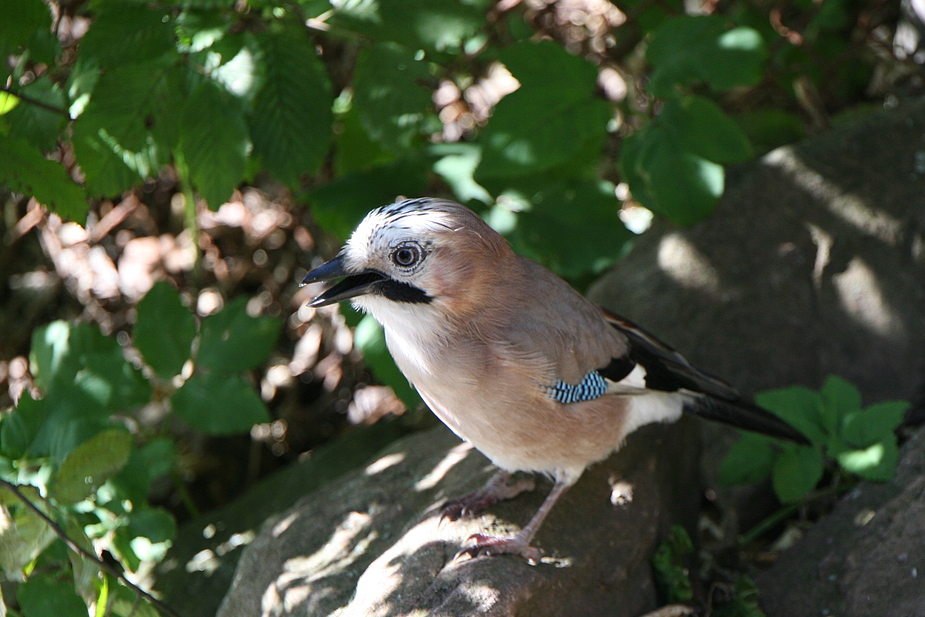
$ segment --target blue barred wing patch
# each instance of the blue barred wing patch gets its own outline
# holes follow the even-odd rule
[[[596,399],[606,393],[607,389],[607,385],[606,381],[596,370],[587,374],[578,385],[573,385],[560,381],[553,386],[547,388],[548,394],[559,403],[568,404]]]

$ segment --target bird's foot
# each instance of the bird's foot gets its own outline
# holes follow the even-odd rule
[[[488,483],[480,489],[466,496],[448,501],[442,508],[441,520],[446,519],[454,521],[463,516],[469,516],[480,512],[500,501],[511,499],[522,492],[535,490],[535,482],[533,478],[523,478],[509,484],[510,474],[509,472],[500,471],[491,478]]]
[[[526,538],[519,534],[512,537],[500,537],[481,534],[474,534],[467,539],[466,543],[474,542],[473,544],[462,549],[454,556],[454,561],[458,561],[461,557],[467,556],[473,559],[483,556],[494,556],[504,554],[513,554],[521,557],[533,565],[539,563],[542,555],[540,550],[530,545]]]

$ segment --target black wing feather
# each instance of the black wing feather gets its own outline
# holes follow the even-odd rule
[[[804,435],[770,412],[759,406],[746,400],[730,385],[720,379],[693,366],[678,352],[641,327],[626,319],[612,314],[602,309],[608,322],[627,337],[629,344],[629,353],[622,358],[616,359],[599,372],[606,378],[617,381],[628,375],[637,363],[646,370],[645,384],[648,389],[672,392],[684,389],[702,395],[685,404],[684,411],[741,428],[800,443],[809,444],[808,439]]]

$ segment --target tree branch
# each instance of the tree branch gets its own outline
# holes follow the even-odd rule
[[[126,576],[91,552],[85,549],[72,540],[60,526],[22,493],[17,486],[6,480],[0,478],[0,484],[9,490],[29,508],[40,517],[71,550],[91,560],[103,571],[120,580],[137,594],[144,597],[163,614],[169,617],[180,617],[174,610],[152,595],[139,587],[126,578]]]
[[[0,86],[0,91],[14,96],[27,103],[41,108],[54,113],[62,115],[69,120],[71,119],[68,110],[44,102],[24,94],[14,91],[6,86]]]

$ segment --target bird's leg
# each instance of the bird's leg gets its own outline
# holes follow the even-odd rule
[[[473,545],[463,549],[456,555],[455,560],[466,554],[473,558],[484,555],[512,554],[519,555],[531,563],[538,563],[542,555],[539,549],[529,545],[531,541],[555,504],[571,483],[557,481],[549,494],[537,512],[526,526],[512,537],[498,537],[481,534],[475,534],[469,537],[467,541],[475,541]]]
[[[511,499],[522,492],[532,490],[536,487],[533,478],[524,478],[510,484],[511,473],[504,470],[498,470],[482,488],[466,496],[449,501],[443,506],[441,518],[453,521],[461,517],[477,513],[500,501]]]

